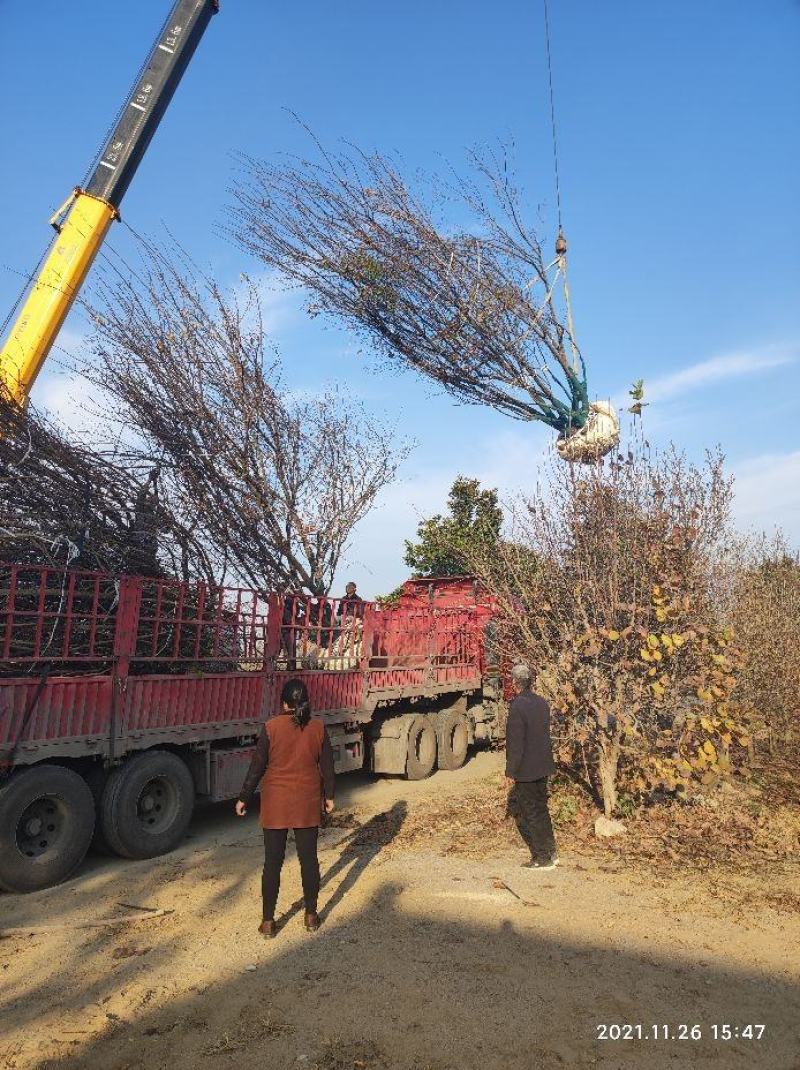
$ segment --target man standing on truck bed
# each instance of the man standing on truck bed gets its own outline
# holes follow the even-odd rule
[[[345,594],[339,603],[336,613],[336,627],[334,631],[334,639],[339,640],[339,654],[344,653],[344,647],[354,644],[360,637],[365,608],[364,600],[357,593],[357,588],[355,583],[351,581],[346,584]]]
[[[355,583],[351,581],[347,583],[344,596],[340,602],[337,611],[337,616],[340,620],[348,618],[353,618],[362,619],[364,615],[364,601],[357,593],[357,588]]]
[[[506,731],[506,779],[511,789],[510,800],[519,831],[531,852],[531,860],[523,865],[527,868],[538,870],[551,870],[559,863],[547,801],[548,777],[556,772],[552,751],[550,731],[550,710],[546,701],[531,691],[531,670],[526,664],[518,664],[512,670],[512,683],[517,693],[510,706]]]

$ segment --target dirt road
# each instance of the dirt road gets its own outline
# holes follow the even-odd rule
[[[186,846],[165,858],[135,863],[95,858],[67,885],[25,897],[0,896],[1,1069],[150,1070],[219,1067],[326,1070],[523,1070],[559,1068],[698,1068],[785,1070],[799,1067],[800,917],[796,912],[746,907],[764,886],[789,888],[795,875],[783,869],[737,880],[738,895],[723,896],[709,878],[631,868],[587,856],[567,856],[561,869],[541,875],[518,868],[525,852],[502,845],[482,859],[447,854],[436,837],[403,843],[403,830],[434,797],[468,807],[477,783],[497,783],[500,757],[483,753],[460,771],[415,784],[356,776],[340,780],[339,804],[347,825],[322,833],[323,929],[313,936],[303,931],[296,859],[288,858],[280,904],[284,909],[279,937],[269,943],[258,936],[261,839],[256,819],[236,820],[227,804],[198,815]],[[742,1029],[749,1024],[765,1025],[761,1039],[713,1039],[713,1025]],[[602,1025],[640,1025],[647,1039],[597,1039]]]

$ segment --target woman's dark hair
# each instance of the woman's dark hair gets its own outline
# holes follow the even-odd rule
[[[285,683],[281,692],[281,702],[293,711],[293,721],[298,727],[302,728],[310,721],[311,713],[308,692],[305,684],[300,678],[292,678]]]

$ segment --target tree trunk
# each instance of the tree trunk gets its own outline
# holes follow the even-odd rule
[[[602,739],[598,744],[598,772],[602,796],[604,813],[607,818],[612,817],[617,804],[617,790],[616,783],[620,752],[620,742],[615,733],[614,737],[610,739]]]

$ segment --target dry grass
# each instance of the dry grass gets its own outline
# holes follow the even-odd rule
[[[240,1017],[240,1021],[234,1029],[224,1032],[202,1049],[202,1055],[208,1057],[244,1050],[255,1042],[271,1039],[294,1032],[294,1028],[275,1012],[265,1012],[262,1008],[243,1008]]]
[[[385,1055],[372,1040],[365,1038],[344,1038],[338,1037],[327,1040],[316,1063],[316,1070],[371,1070],[388,1066]]]
[[[723,868],[730,872],[744,872],[768,863],[800,864],[800,809],[793,794],[780,795],[771,772],[761,784],[729,784],[723,789],[695,796],[692,803],[671,802],[638,810],[626,820],[627,836],[611,841],[597,840],[592,829],[597,812],[572,784],[556,779],[549,806],[562,853],[589,856],[607,861],[615,859],[652,868],[686,867],[696,870]],[[501,778],[497,775],[477,783],[468,794],[415,808],[387,849],[388,854],[425,846],[439,852],[477,860],[520,845],[519,835],[508,811],[506,790]]]

